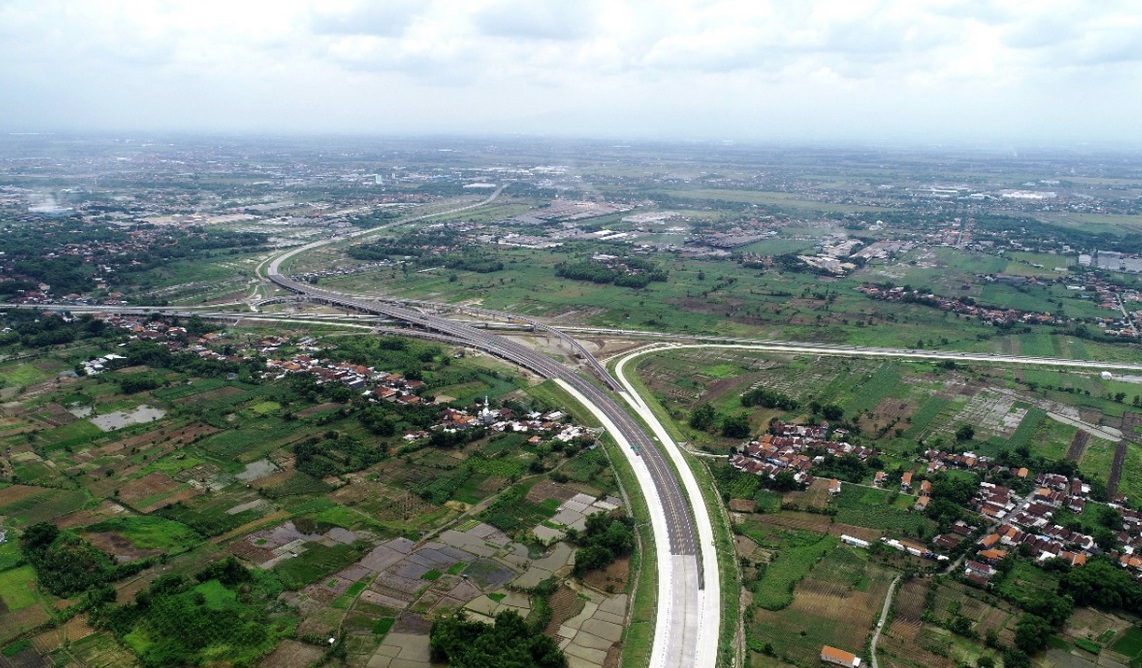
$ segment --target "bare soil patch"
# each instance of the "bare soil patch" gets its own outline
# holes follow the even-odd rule
[[[219,429],[201,422],[195,422],[179,427],[173,425],[154,430],[115,443],[127,448],[160,445],[169,446],[165,449],[170,449],[177,445],[188,444],[200,437],[208,436],[217,433]]]
[[[239,388],[231,386],[225,386],[216,389],[193,395],[196,401],[200,402],[204,402],[216,399],[227,398],[246,393],[245,391]]]
[[[823,478],[816,478],[807,489],[798,491],[789,492],[784,495],[783,499],[783,503],[788,504],[794,504],[799,507],[804,508],[808,508],[823,509],[827,507],[829,498],[828,491],[828,487],[829,481]]]
[[[127,562],[161,553],[161,550],[152,549],[146,550],[138,548],[119,532],[108,532],[106,533],[88,533],[84,536],[93,546],[110,555],[122,564]]]
[[[318,647],[294,640],[287,639],[281,642],[277,647],[258,664],[264,668],[304,668],[315,663],[323,655],[323,649]]]
[[[554,637],[563,623],[579,614],[585,606],[585,601],[574,591],[565,586],[559,588],[551,597],[549,601],[552,611],[552,617],[544,632],[548,636]]]
[[[894,419],[903,420],[913,414],[913,408],[908,402],[897,398],[889,397],[882,400],[873,410],[874,416],[882,422],[889,422]]]
[[[119,487],[119,498],[128,503],[133,503],[163,493],[168,493],[179,487],[180,483],[164,474],[156,472],[126,483]]]
[[[1086,447],[1090,439],[1090,434],[1083,430],[1077,430],[1065,456],[1066,459],[1075,462],[1079,462],[1085,452]]]
[[[565,485],[548,480],[543,480],[532,487],[528,492],[526,498],[533,503],[539,503],[546,499],[552,498],[564,502],[574,497],[578,492]]]
[[[404,633],[422,635],[427,635],[431,628],[432,621],[419,614],[408,611],[403,611],[398,617],[392,629],[393,633]]]
[[[621,558],[612,563],[605,568],[589,572],[583,578],[588,585],[602,591],[619,592],[623,591],[629,578],[630,567],[629,558]]]
[[[0,506],[12,504],[44,491],[43,488],[15,484],[0,490]]]

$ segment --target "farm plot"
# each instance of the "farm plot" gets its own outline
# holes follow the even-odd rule
[[[927,533],[935,529],[935,522],[908,508],[914,497],[907,495],[897,495],[890,491],[847,485],[835,500],[838,510],[835,521],[899,534],[905,533],[914,535],[917,530]],[[889,503],[895,497],[895,503]]]
[[[510,535],[519,532],[529,530],[536,525],[555,516],[560,504],[556,499],[547,499],[539,503],[533,503],[526,500],[525,490],[513,490],[503,494],[480,516],[483,521]]]
[[[84,506],[88,498],[83,491],[73,490],[47,489],[14,485],[0,491],[0,514],[8,517],[10,522],[19,525],[28,525],[46,521],[51,521],[80,509]],[[16,499],[10,503],[3,503],[7,498]],[[27,494],[29,489],[37,493]],[[8,490],[16,490],[7,494]]]
[[[829,536],[821,536],[804,532],[786,532],[785,539],[778,551],[775,559],[766,565],[758,580],[751,585],[756,605],[767,610],[780,610],[790,605],[794,599],[794,588],[806,576],[816,563],[829,554],[839,542],[836,538]]]
[[[230,512],[237,504],[259,498],[243,489],[247,493],[241,496],[225,495],[200,496],[185,502],[181,501],[159,508],[153,514],[186,525],[202,536],[213,537],[242,526],[265,515],[275,508],[272,504],[257,505],[237,512]]]
[[[945,420],[950,418],[954,409],[955,402],[951,398],[936,396],[930,396],[922,403],[917,411],[911,417],[911,428],[904,434],[907,438],[917,440],[927,438],[933,431],[932,426],[935,422],[937,426]]]
[[[749,630],[751,647],[758,648],[768,643],[773,646],[778,656],[784,656],[799,664],[812,664],[819,658],[820,646],[827,644],[847,649],[860,654],[871,626],[879,615],[880,605],[894,576],[893,571],[868,562],[867,554],[842,546],[833,550],[815,564],[810,572],[795,588],[791,605],[780,611],[757,610]]]
[[[1142,655],[1142,628],[1136,627],[1131,627],[1119,636],[1111,646],[1112,650],[1129,658],[1132,666]]]
[[[183,484],[161,473],[151,473],[151,474],[120,484],[118,498],[134,506],[146,506],[161,500],[180,488]]]
[[[933,615],[943,622],[949,622],[957,616],[966,617],[971,623],[971,628],[983,638],[987,631],[995,631],[1006,643],[1013,640],[1013,630],[1020,611],[992,598],[984,599],[977,591],[955,582],[946,581],[935,586],[935,597],[933,607]]]
[[[336,543],[331,546],[313,542],[305,544],[305,551],[296,557],[279,562],[274,569],[276,573],[288,589],[298,589],[313,583],[354,563],[366,554],[367,550],[360,546]]]
[[[829,500],[828,488],[829,482],[823,478],[815,478],[809,487],[803,490],[797,490],[785,493],[783,500],[783,505],[798,508],[822,510],[828,506]]]
[[[1014,408],[1015,398],[1013,394],[986,387],[971,397],[947,427],[948,433],[957,424],[969,424],[976,428],[977,436],[995,436],[1007,438],[1014,434],[1017,428],[1027,414],[1027,408]]]
[[[866,375],[863,380],[859,381],[859,392],[854,392],[843,406],[847,414],[858,414],[875,407],[891,394],[901,380],[901,370],[895,363],[885,362],[874,371]]]

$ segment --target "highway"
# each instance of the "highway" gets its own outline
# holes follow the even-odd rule
[[[600,418],[632,464],[651,515],[657,554],[659,592],[654,641],[650,663],[653,667],[711,667],[715,665],[719,611],[712,620],[703,618],[703,610],[720,611],[720,590],[716,585],[706,590],[704,572],[698,567],[701,556],[693,512],[675,473],[650,435],[611,396],[573,370],[519,342],[471,325],[398,305],[394,300],[379,300],[343,295],[294,280],[281,273],[281,263],[300,254],[344,239],[336,238],[308,244],[274,257],[265,268],[265,277],[280,287],[310,299],[353,311],[381,315],[440,333],[525,367],[545,378],[554,379]],[[618,382],[576,341],[573,347],[610,388],[619,388]],[[417,302],[432,310],[455,307]],[[544,325],[541,329],[555,333],[563,340],[571,338]],[[696,506],[704,504],[700,494],[693,497]],[[480,205],[491,202],[503,187]],[[354,234],[363,237],[376,229]],[[706,552],[713,552],[712,539]]]

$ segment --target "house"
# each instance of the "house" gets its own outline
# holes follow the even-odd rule
[[[917,511],[925,511],[930,501],[930,497],[926,495],[919,497],[913,508]]]
[[[828,493],[835,496],[841,493],[841,482],[837,479],[832,479],[829,484]]]
[[[927,480],[922,480],[920,487],[921,495],[926,496],[930,495],[932,484]]]
[[[1000,541],[1000,535],[996,533],[992,533],[983,537],[979,542],[980,546],[985,549],[989,549],[994,547],[996,543]]]
[[[859,667],[861,663],[861,659],[852,653],[826,645],[822,647],[820,656],[822,662],[853,668]]]
[[[878,487],[883,485],[887,477],[886,471],[878,471],[874,477],[873,484]]]
[[[945,550],[949,550],[957,546],[963,539],[956,536],[948,534],[942,534],[935,537],[932,542],[936,547],[941,548]]]
[[[972,574],[989,579],[994,575],[995,571],[990,565],[972,560],[967,560],[965,567],[965,573]]]
[[[902,492],[910,492],[912,484],[912,475],[913,475],[911,471],[908,471],[903,474],[900,487]]]

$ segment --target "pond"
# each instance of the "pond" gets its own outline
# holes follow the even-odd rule
[[[165,416],[165,411],[144,404],[128,412],[118,411],[95,417],[89,420],[104,432],[113,431],[134,424],[140,424],[155,421]]]

